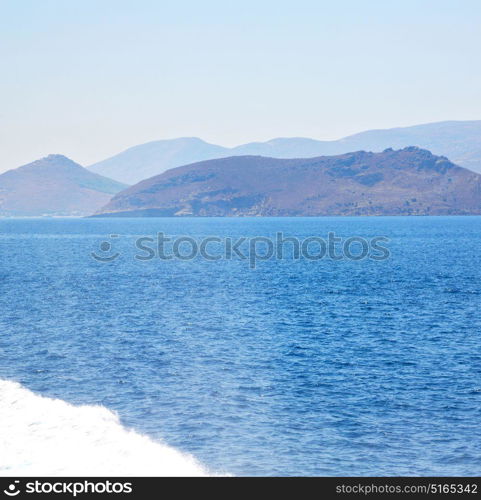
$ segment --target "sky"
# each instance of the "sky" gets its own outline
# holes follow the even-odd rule
[[[198,136],[209,142],[228,146],[280,137],[309,137],[319,139],[335,139],[364,130],[440,121],[481,119],[481,2],[477,0],[392,0],[270,1],[154,0],[0,0],[0,172],[53,153],[63,154],[86,166],[132,146],[154,140],[186,136]]]

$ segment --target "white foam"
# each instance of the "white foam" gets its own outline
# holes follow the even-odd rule
[[[101,406],[74,406],[61,400],[42,397],[11,381],[0,380],[0,476],[203,476],[208,475],[208,471],[191,456],[126,428],[121,425],[116,414]]]

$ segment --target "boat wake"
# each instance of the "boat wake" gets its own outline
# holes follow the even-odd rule
[[[0,380],[0,476],[206,476],[210,473],[191,456],[122,426],[116,414],[103,406],[75,406],[60,400],[40,396],[12,381]]]

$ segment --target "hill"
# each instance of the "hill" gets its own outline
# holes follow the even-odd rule
[[[450,121],[409,127],[367,131],[335,141],[321,141],[303,138],[279,138],[264,142],[249,143],[232,148],[228,148],[207,143],[197,138],[184,138],[151,142],[131,148],[119,154],[90,166],[92,171],[129,184],[133,184],[173,168],[190,163],[217,158],[246,155],[258,155],[279,158],[303,158],[327,155],[337,155],[360,150],[380,152],[388,148],[398,149],[410,146],[416,146],[450,158],[454,163],[481,173],[481,121]]]
[[[381,153],[357,152],[335,156],[304,159],[279,159],[256,156],[232,157],[201,162],[173,169],[139,183],[117,194],[97,215],[106,216],[307,216],[330,215],[414,215],[481,214],[481,175],[455,165],[447,159],[414,146],[396,151],[389,149]]]
[[[39,160],[4,173],[0,175],[0,215],[28,216],[45,215],[90,215],[107,203],[114,194],[124,189],[126,185],[91,172],[83,167],[62,155],[50,155]]]

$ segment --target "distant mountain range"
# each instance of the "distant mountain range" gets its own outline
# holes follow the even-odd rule
[[[86,168],[61,155],[51,155],[0,175],[0,215],[113,215],[289,215],[473,214],[480,214],[479,191],[479,176],[474,171],[481,172],[481,121],[456,122],[452,121],[411,127],[368,131],[335,141],[319,141],[302,138],[284,138],[227,148],[207,143],[197,138],[184,138],[151,142],[131,148],[113,157]],[[128,189],[126,184],[139,183]]]
[[[367,131],[335,141],[321,141],[303,138],[284,138],[274,139],[267,142],[255,142],[231,148],[210,144],[198,138],[184,138],[155,141],[133,147],[119,154],[87,167],[92,171],[128,184],[132,184],[161,173],[171,168],[199,161],[233,156],[250,155],[259,155],[278,158],[299,158],[316,157],[324,155],[336,155],[359,150],[379,152],[390,147],[397,149],[409,146],[417,146],[429,150],[435,154],[446,156],[455,163],[481,173],[481,121],[449,121],[409,127]]]
[[[126,185],[94,173],[86,169],[62,155],[50,155],[34,162],[6,172],[0,175],[0,215],[26,216],[47,215],[90,215],[108,202],[113,195],[124,189]]]
[[[232,157],[205,161],[173,169],[139,183],[117,194],[97,215],[102,216],[307,216],[330,215],[412,215],[481,214],[481,175],[455,165],[446,158],[416,147],[410,147],[396,151],[389,149],[381,153],[359,152],[305,159],[279,159],[257,156]]]

